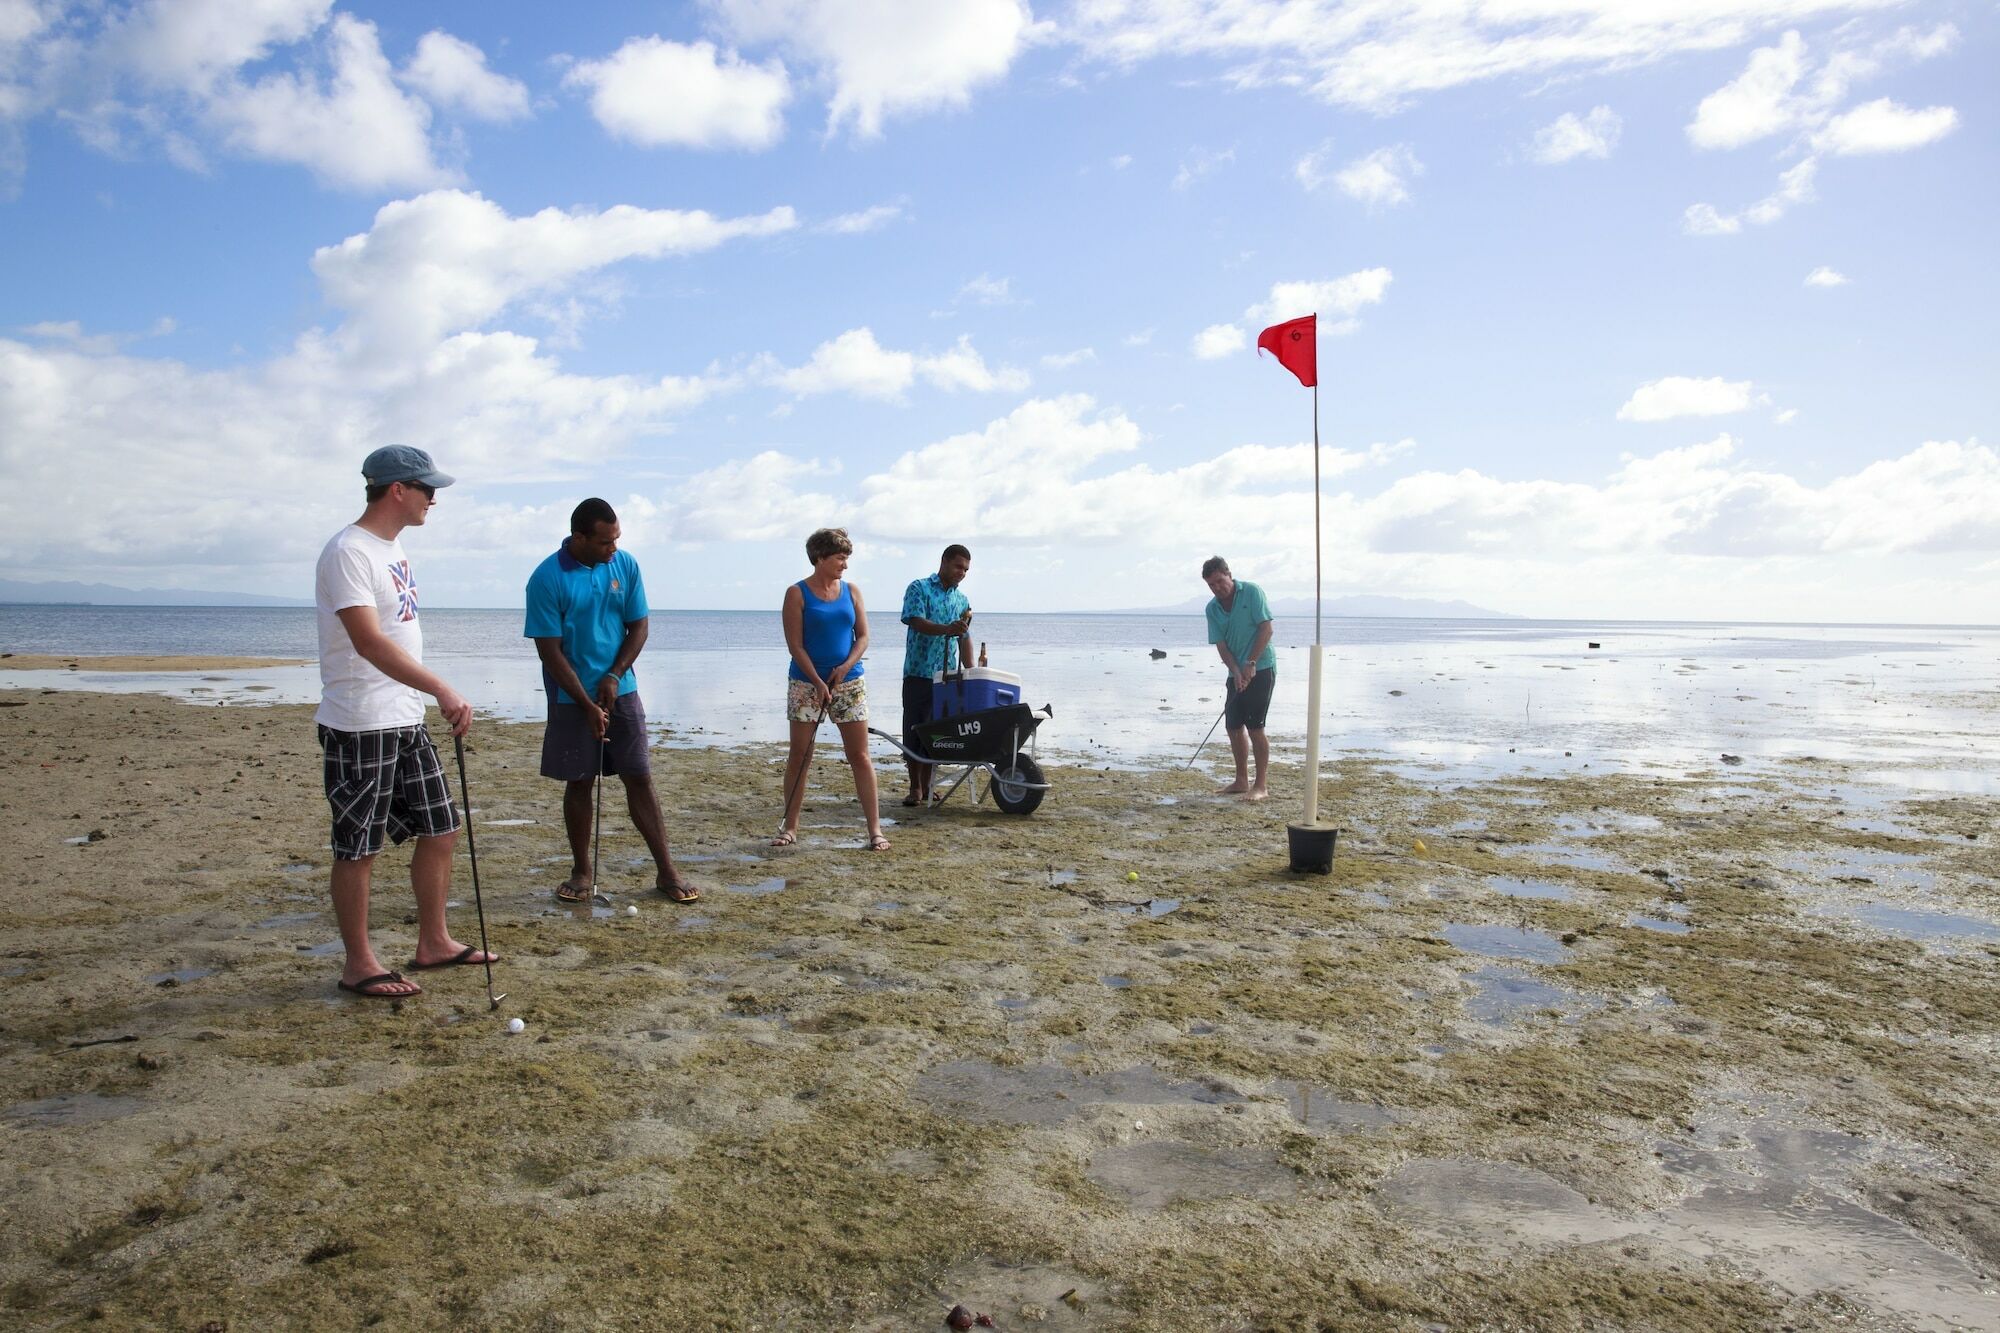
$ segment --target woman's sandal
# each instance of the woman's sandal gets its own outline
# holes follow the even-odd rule
[[[871,836],[868,845],[868,851],[879,852],[889,850],[891,845],[885,835],[878,833]]]
[[[777,836],[773,838],[769,845],[775,848],[793,846],[797,841],[796,831],[788,829],[781,829]]]

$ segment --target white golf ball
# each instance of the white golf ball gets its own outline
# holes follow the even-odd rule
[[[628,905],[625,910],[625,915],[629,917],[637,917],[640,911],[636,905]]]
[[[511,1033],[520,1033],[524,1031],[526,1026],[525,1022],[520,1018],[516,1017],[509,1020],[507,1026],[507,1030]]]

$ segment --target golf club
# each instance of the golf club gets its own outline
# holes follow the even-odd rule
[[[473,828],[472,811],[466,774],[465,751],[462,735],[454,735],[454,744],[461,785],[461,802],[465,812],[464,823],[480,932],[480,948],[485,957],[486,990],[490,1009],[496,1010],[506,994],[494,994],[491,952],[489,946],[481,893]]]
[[[609,905],[611,900],[598,889],[601,866],[602,779],[604,772],[608,742],[608,729],[606,735],[600,736],[593,796],[594,811],[591,879],[592,892],[591,900]]]
[[[1200,745],[1184,766],[1184,770],[1191,767],[1212,737],[1214,731],[1226,715],[1227,705],[1225,704],[1224,710],[1218,714],[1217,719],[1212,724]]]

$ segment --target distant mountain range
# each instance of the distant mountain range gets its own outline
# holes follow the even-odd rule
[[[1358,594],[1327,599],[1322,606],[1323,613],[1330,616],[1351,617],[1457,619],[1520,619],[1518,614],[1486,609],[1461,600],[1442,600]],[[1201,614],[1211,598],[1197,597],[1172,606],[1130,609],[1119,614]],[[1314,612],[1313,599],[1298,597],[1271,599],[1271,612],[1279,616],[1311,616]]]
[[[48,604],[126,606],[213,606],[298,607],[313,605],[309,600],[247,593],[180,589],[131,589],[108,584],[54,581],[40,582],[0,579],[0,604]]]

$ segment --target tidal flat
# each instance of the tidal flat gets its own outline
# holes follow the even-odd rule
[[[479,968],[419,974],[427,993],[400,1006],[339,995],[319,762],[308,709],[33,690],[0,691],[0,809],[14,873],[0,904],[0,1317],[9,1327],[934,1329],[957,1302],[1010,1329],[1939,1329],[2000,1327],[2000,796],[1879,786],[1861,766],[1797,757],[1760,768],[1477,778],[1346,755],[1326,767],[1321,811],[1344,830],[1330,876],[1289,873],[1283,824],[1300,806],[1300,767],[1281,758],[1267,806],[1217,798],[1205,773],[1050,764],[1049,799],[1025,820],[967,800],[910,812],[879,753],[892,851],[870,855],[838,748],[821,747],[797,848],[772,850],[783,753],[771,747],[655,751],[670,834],[700,904],[667,904],[612,791],[605,804],[604,914],[564,912],[551,895],[568,866],[553,785],[536,776],[540,728],[482,719],[467,742],[480,882],[505,1002],[489,1013]],[[380,860],[372,924],[391,965],[415,944],[403,851]],[[478,937],[463,837],[451,915],[460,939]]]

